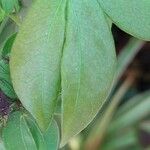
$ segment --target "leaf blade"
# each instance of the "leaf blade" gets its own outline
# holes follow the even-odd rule
[[[42,130],[46,130],[49,124],[53,114],[55,108],[57,96],[60,89],[60,61],[62,50],[64,36],[65,16],[64,18],[65,1],[44,0],[44,1],[37,0],[34,4],[27,17],[17,37],[13,47],[10,63],[10,67],[13,85],[15,90],[17,94],[24,106],[34,117],[37,121],[39,125]],[[32,72],[29,67],[32,67]]]
[[[101,9],[99,5],[96,1],[93,2],[79,1],[76,3],[71,1],[68,2],[67,31],[66,35],[67,39],[64,48],[64,52],[62,60],[62,73],[61,71],[62,79],[62,101],[63,105],[62,109],[63,113],[62,124],[62,137],[61,146],[65,145],[65,144],[70,138],[78,133],[85,128],[94,117],[104,102],[110,89],[113,79],[116,61],[114,45],[111,33],[110,32],[110,28]],[[111,59],[111,63],[106,61]],[[107,80],[105,79],[107,75]],[[93,103],[90,101],[94,101]]]

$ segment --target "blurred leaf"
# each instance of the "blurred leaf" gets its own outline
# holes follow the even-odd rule
[[[34,0],[22,0],[21,4],[22,2],[21,8],[19,12],[16,14],[18,15],[20,20],[23,21],[27,15],[27,14],[31,7]]]
[[[117,137],[116,135],[114,135],[111,137],[107,137],[107,141],[103,143],[102,148],[102,150],[118,150],[129,149],[127,148],[135,145],[137,145],[138,141],[137,133],[136,133],[135,129],[131,128],[131,129],[127,131],[123,131],[119,133],[118,133]],[[117,134],[117,131],[116,132],[115,134]]]
[[[6,17],[0,24],[0,34],[1,34],[8,20],[8,17]]]
[[[69,139],[77,134],[85,128],[93,119],[99,110],[106,99],[112,85],[115,70],[116,60],[114,44],[108,23],[97,1],[86,0],[88,1],[78,1],[76,4],[76,1],[68,1],[68,16],[66,42],[64,46],[64,52],[62,60],[62,67],[61,71],[62,79],[62,109],[63,113],[62,120],[62,137],[61,146],[65,145]]]
[[[30,7],[33,1],[36,1],[34,0],[22,0],[22,3],[23,7]]]
[[[2,50],[4,49],[0,48],[0,60],[2,55]]]
[[[146,116],[150,115],[150,91],[148,91],[133,98],[128,101],[130,102],[128,102],[121,107],[119,109],[116,115],[111,123],[111,125],[109,129],[111,131],[115,131],[135,124],[146,117]]]
[[[57,103],[57,99],[60,89],[60,68],[64,38],[65,26],[65,13],[66,1],[61,0],[52,1],[54,0],[46,0],[42,1],[38,0],[34,2],[24,22],[21,27],[19,32],[16,38],[11,55],[10,65],[12,80],[15,90],[24,107],[33,115],[42,130],[42,131],[46,130],[51,120]]]
[[[10,14],[9,17],[12,21],[14,21],[17,26],[20,27],[22,23],[22,19],[21,21],[20,16],[17,15],[19,14]]]
[[[150,40],[150,11],[149,13],[150,5],[150,1],[148,0],[109,0],[99,0],[100,3],[102,7],[108,16],[112,19],[114,23],[126,32],[132,35],[141,39],[148,40]]]
[[[142,123],[141,122],[140,128],[145,131],[145,132],[150,133],[150,121],[146,121]]]
[[[121,105],[117,111],[114,117],[114,119],[116,119],[121,116],[133,109],[145,99],[146,99],[150,96],[150,92],[148,91],[145,92],[141,94],[136,95],[136,96],[131,98]]]
[[[14,11],[14,8],[17,12],[19,9],[19,4],[18,0],[0,0],[0,5],[1,3],[2,7],[6,13],[10,13]]]
[[[2,139],[0,137],[0,150],[6,150],[3,143]]]
[[[16,99],[17,97],[13,88],[10,76],[9,66],[10,65],[3,60],[0,60],[0,89],[9,97],[13,99]]]
[[[139,40],[135,38],[131,38],[130,40],[124,48],[123,48],[121,53],[119,54],[118,59],[117,74],[117,80],[119,79],[124,72],[133,59],[138,52],[143,46],[146,43],[143,41]]]

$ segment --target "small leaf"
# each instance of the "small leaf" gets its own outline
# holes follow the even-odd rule
[[[101,107],[105,100],[111,88],[115,70],[116,61],[115,50],[110,28],[98,2],[89,0],[85,1],[79,1],[68,1],[67,21],[66,41],[63,54],[62,63],[62,109],[63,113],[62,122],[62,137],[61,146],[65,145],[68,140],[72,137],[77,134],[82,130],[90,123],[97,113]]]
[[[2,57],[6,57],[4,58],[9,57],[11,49],[17,34],[15,33],[12,35],[11,35],[5,43],[3,49],[2,53]]]
[[[17,150],[21,148],[21,150],[37,150],[36,145],[32,136],[30,132],[26,123],[22,117],[23,117],[22,113],[18,112],[14,112],[10,117],[8,120],[6,127],[4,127],[2,134],[2,138],[4,142],[4,144],[7,150]]]
[[[30,131],[33,137],[38,149],[46,149],[45,142],[43,136],[43,135],[35,121],[32,116],[26,114],[25,117],[25,119],[28,125]]]
[[[53,150],[57,150],[58,149],[59,135],[59,131],[56,123],[53,119],[52,121],[45,133],[43,134],[40,130],[34,119],[29,114],[22,112],[13,112],[15,113],[11,114],[7,124],[5,128],[3,129],[2,136],[4,143],[5,146],[7,150],[17,150],[21,148],[21,150],[49,150],[49,149]]]
[[[58,148],[59,138],[60,140],[59,134],[59,130],[56,122],[53,119],[49,126],[47,130],[46,130],[43,134],[40,130],[38,126],[34,120],[30,117],[29,116],[25,116],[25,120],[26,120],[33,137],[36,143],[38,149],[41,150],[49,150],[49,147],[52,150],[57,150]]]
[[[150,1],[148,0],[99,0],[100,3],[102,7],[108,16],[112,19],[115,24],[126,32],[132,35],[141,39],[148,40],[150,40]]]
[[[9,97],[13,99],[16,99],[17,97],[13,88],[12,83],[10,77],[9,64],[4,61],[5,60],[0,60],[0,89]]]
[[[16,35],[16,33],[14,34],[8,38],[9,39],[5,42],[4,46],[1,51],[1,57],[3,58],[0,58],[1,59],[0,62],[0,87],[3,92],[9,97],[13,99],[16,99],[17,97],[14,91],[10,77],[10,74],[9,65],[7,61],[6,62],[2,59],[8,59],[9,61],[9,56],[12,46],[13,43],[15,39]]]
[[[60,90],[60,67],[62,52],[63,45],[64,41],[65,23],[65,8],[66,2],[63,0],[46,0],[42,1],[40,0],[35,1],[22,26],[15,41],[11,55],[10,66],[11,73],[13,85],[16,92],[19,98],[24,106],[34,117],[42,130],[46,130],[49,124],[55,109],[55,105],[57,104],[57,100],[58,94]]]
[[[22,138],[22,139],[27,150],[31,150],[29,149],[35,150],[33,149],[37,150],[37,147],[33,137],[26,122],[24,117],[22,116],[20,119],[20,127]]]
[[[1,23],[0,28],[0,47],[3,48],[8,39],[9,38],[18,31],[18,28],[15,23],[9,20],[9,18],[5,18],[3,22]]]

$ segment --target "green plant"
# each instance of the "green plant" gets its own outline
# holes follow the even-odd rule
[[[122,64],[122,58],[117,69],[116,68],[117,61],[115,52],[115,48],[111,31],[112,22],[128,33],[138,38],[145,40],[150,40],[150,15],[149,11],[150,5],[150,0],[118,0],[101,0],[97,1],[85,0],[72,1],[66,0],[35,0],[30,7],[30,2],[27,8],[24,1],[12,0],[7,1],[1,0],[0,15],[0,21],[2,21],[0,27],[0,50],[1,54],[0,67],[0,88],[10,98],[12,103],[9,117],[4,128],[2,130],[2,137],[6,150],[26,149],[30,150],[39,149],[39,150],[58,149],[59,146],[62,147],[73,137],[79,133],[91,122],[105,102],[113,86],[115,72],[117,72],[115,83],[117,83],[119,76],[132,58],[137,47],[140,47],[145,42],[133,39],[127,49],[127,55],[123,55],[125,59]],[[107,110],[103,121],[100,120],[102,128],[100,127],[99,131],[105,130],[102,134],[102,138],[116,108],[120,102],[120,98],[111,102],[113,103]],[[30,9],[27,15],[25,15],[29,7]]]

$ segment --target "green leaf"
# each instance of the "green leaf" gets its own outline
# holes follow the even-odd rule
[[[47,150],[51,149],[52,150],[57,150],[58,149],[60,136],[59,135],[59,129],[57,123],[53,120],[44,134],[43,134],[45,142],[46,142]]]
[[[11,13],[15,8],[18,12],[19,8],[19,4],[18,0],[0,0],[0,4],[1,2],[2,7],[6,13]]]
[[[1,24],[0,27],[0,46],[2,49],[4,45],[8,39],[9,38],[18,31],[18,28],[15,23],[11,21],[7,18],[5,19],[4,20]]]
[[[27,113],[21,112],[14,112],[10,117],[6,126],[3,130],[2,135],[2,139],[3,137],[4,144],[7,150],[17,150],[21,148],[21,150],[49,150],[49,148],[52,150],[56,150],[58,149],[59,135],[59,131],[56,123],[53,119],[52,121],[45,133],[42,133],[32,116]]]
[[[105,150],[119,150],[126,149],[130,146],[138,145],[137,142],[138,144],[138,139],[136,130],[131,128],[131,129],[126,130],[119,133],[118,133],[117,137],[116,135],[112,134],[114,135],[111,137],[108,136],[106,141],[102,144],[102,148],[100,149]],[[118,132],[116,130],[115,134]]]
[[[14,112],[10,117],[5,128],[3,130],[2,134],[2,138],[4,142],[4,144],[7,150],[17,150],[21,148],[21,150],[37,150],[35,142],[27,125],[23,118],[23,117],[22,113],[18,112]]]
[[[35,150],[33,149],[37,150],[37,147],[34,139],[32,135],[26,122],[24,117],[22,116],[20,119],[20,127],[23,143],[24,141],[24,145],[27,150],[32,150],[30,149]]]
[[[30,131],[32,135],[37,146],[37,149],[40,149],[38,150],[43,149],[41,150],[45,149],[44,150],[46,149],[46,147],[43,135],[41,131],[35,121],[31,116],[27,115],[25,115],[25,119],[28,125]]]
[[[133,59],[135,56],[141,49],[145,43],[144,41],[139,40],[135,38],[131,38],[127,45],[124,47],[125,48],[121,50],[123,51],[119,54],[118,58],[117,73],[117,77],[118,77],[117,79],[121,77],[121,76],[124,72]]]
[[[115,88],[118,83],[118,82],[120,78],[123,74],[124,72],[132,61],[133,61],[133,59],[136,55],[141,49],[144,46],[145,42],[141,40],[135,38],[131,38],[127,44],[122,50],[118,57],[118,60],[116,74],[116,79],[115,77],[113,88]]]
[[[2,57],[9,57],[11,49],[17,34],[15,33],[9,37],[5,43],[3,49],[2,53]]]
[[[4,61],[5,60],[0,60],[0,89],[9,97],[13,99],[16,99],[17,97],[13,88],[10,76],[9,64]]]
[[[105,100],[109,92],[112,85],[116,63],[116,59],[114,45],[109,25],[97,1],[93,1],[89,0],[85,1],[79,1],[68,1],[68,8],[66,36],[66,42],[64,46],[64,51],[62,61],[62,99],[62,107],[63,114],[62,121],[62,137],[61,146],[65,145],[68,140],[73,136],[77,134],[82,130],[90,123],[97,113],[101,107]]]
[[[148,0],[99,0],[100,3],[102,7],[107,14],[113,21],[115,24],[126,32],[132,35],[141,39],[148,40],[150,40],[150,1]]]
[[[65,8],[66,2],[63,0],[48,0],[40,1],[42,0],[37,0],[33,5],[24,22],[15,41],[12,52],[11,56],[10,65],[12,80],[16,93],[26,109],[33,115],[42,130],[46,130],[49,124],[55,109],[55,105],[57,104],[57,100],[58,94],[60,90],[60,67],[62,52],[63,45],[64,41],[65,19]]]
[[[49,147],[52,150],[57,150],[58,148],[59,138],[60,140],[59,134],[59,130],[56,122],[53,119],[49,126],[47,130],[46,130],[43,134],[40,130],[38,126],[35,121],[28,116],[25,117],[25,118],[29,127],[33,137],[39,150],[49,150]]]
[[[129,126],[133,125],[137,123],[144,118],[149,115],[150,115],[150,108],[149,110],[150,102],[150,92],[148,91],[142,94],[139,94],[139,95],[129,100],[129,102],[128,102],[121,107],[120,107],[113,120],[109,129],[109,130],[114,132],[115,131]]]

